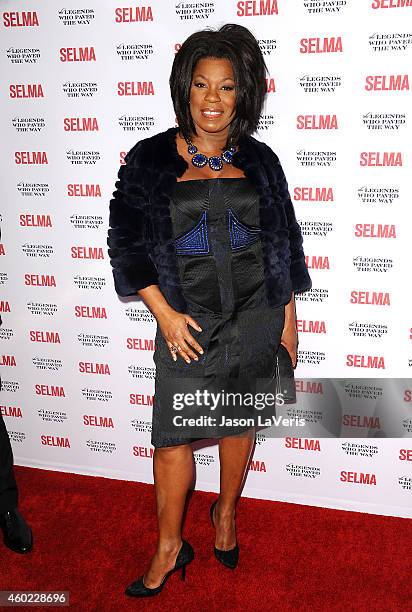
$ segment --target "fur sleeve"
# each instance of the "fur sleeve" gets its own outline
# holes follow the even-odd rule
[[[135,295],[138,290],[153,284],[158,284],[158,276],[156,268],[150,257],[151,227],[148,192],[145,186],[145,171],[141,165],[142,153],[142,147],[138,142],[125,157],[125,164],[120,167],[115,185],[116,189],[110,202],[109,228],[107,241],[108,251],[114,279],[115,289],[118,295],[123,297]]]
[[[295,212],[288,188],[288,184],[281,164],[277,155],[271,150],[274,160],[274,171],[276,179],[276,186],[278,194],[283,204],[287,219],[289,235],[289,242],[291,255],[290,274],[292,284],[292,288],[295,293],[309,290],[312,286],[312,281],[306,265],[303,244],[303,239],[299,225],[296,219]]]

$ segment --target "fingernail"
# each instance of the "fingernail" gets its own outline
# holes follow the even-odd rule
[[[199,351],[201,355],[202,354],[205,352],[202,350]]]
[[[197,330],[202,331],[202,328],[200,327],[197,328],[199,329]]]
[[[197,362],[198,361],[198,357],[197,356],[194,358]]]

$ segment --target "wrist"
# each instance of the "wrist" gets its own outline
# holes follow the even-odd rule
[[[152,313],[155,317],[157,319],[170,315],[173,310],[174,312],[174,310],[166,300],[164,303],[157,304],[151,308]]]

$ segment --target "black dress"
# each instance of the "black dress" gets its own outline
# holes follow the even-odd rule
[[[284,325],[285,306],[272,307],[266,299],[259,217],[259,196],[247,178],[214,178],[177,182],[172,196],[171,211],[174,241],[178,257],[179,271],[183,292],[188,305],[187,311],[200,325],[202,332],[188,325],[188,329],[204,350],[198,361],[192,360],[188,365],[179,355],[175,363],[157,324],[154,357],[156,372],[151,441],[154,447],[172,446],[205,437],[197,434],[198,429],[194,428],[192,438],[180,435],[178,430],[165,425],[176,413],[162,391],[171,382],[180,381],[182,390],[190,378],[207,381],[216,376],[238,380],[260,378],[270,378],[274,376],[275,359]],[[234,427],[228,434],[240,431]]]

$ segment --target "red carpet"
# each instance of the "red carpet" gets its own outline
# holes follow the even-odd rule
[[[0,590],[70,590],[70,608],[83,611],[164,610],[233,611],[272,610],[276,611],[381,610],[385,612],[412,609],[411,557],[412,524],[410,520],[242,498],[238,505],[237,527],[240,550],[239,566],[234,572],[218,564],[213,555],[213,534],[208,515],[209,506],[215,495],[211,493],[194,492],[190,499],[183,535],[194,546],[196,558],[187,569],[186,584],[177,572],[171,576],[161,594],[148,600],[130,599],[123,595],[124,587],[142,573],[155,545],[155,511],[153,487],[149,485],[16,467],[21,499],[20,509],[33,528],[35,549],[25,556],[12,553],[1,544]]]

